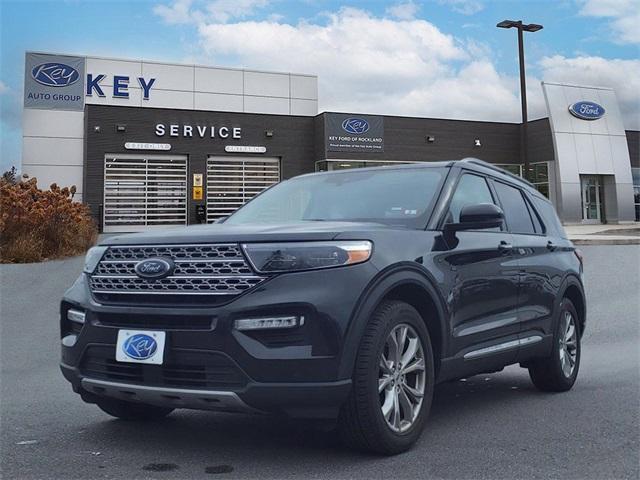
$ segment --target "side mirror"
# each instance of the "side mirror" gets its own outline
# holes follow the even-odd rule
[[[460,223],[455,223],[445,224],[445,230],[453,231],[472,230],[479,230],[499,227],[503,224],[504,218],[504,214],[500,207],[493,204],[485,203],[480,204],[473,204],[464,206],[460,213]]]

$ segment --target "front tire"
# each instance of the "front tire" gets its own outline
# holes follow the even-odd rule
[[[162,407],[141,403],[128,402],[111,398],[100,398],[96,403],[101,410],[110,415],[117,418],[128,421],[151,421],[163,418],[170,414],[175,409]]]
[[[535,360],[529,368],[530,377],[533,383],[539,390],[547,392],[562,392],[570,390],[575,383],[579,370],[581,354],[581,335],[579,318],[573,304],[567,297],[561,301],[559,316],[557,320],[554,334],[552,351],[549,357]]]
[[[418,439],[423,429],[431,407],[434,385],[434,357],[429,333],[420,314],[409,304],[398,301],[386,301],[377,308],[366,329],[358,349],[351,393],[341,412],[339,420],[339,429],[342,437],[347,445],[357,449],[388,455],[392,455],[408,450]]]

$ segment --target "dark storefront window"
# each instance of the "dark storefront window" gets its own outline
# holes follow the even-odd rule
[[[529,180],[545,197],[549,198],[549,162],[538,162],[530,164],[530,170]],[[517,176],[523,177],[523,165],[519,164],[497,164],[495,165]]]
[[[632,168],[632,173],[634,194],[635,216],[635,221],[640,221],[640,168]]]

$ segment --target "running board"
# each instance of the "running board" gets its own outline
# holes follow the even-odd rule
[[[463,358],[468,360],[491,355],[515,348],[540,342],[544,338],[539,335],[533,335],[527,337],[513,340],[485,347],[465,353]]]

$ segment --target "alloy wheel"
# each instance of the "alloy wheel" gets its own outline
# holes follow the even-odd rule
[[[409,429],[413,424],[420,412],[424,396],[426,379],[425,360],[422,344],[414,328],[407,324],[399,324],[393,328],[386,339],[379,363],[378,388],[381,410],[386,423],[394,432],[401,433]]]
[[[562,318],[559,340],[559,351],[561,367],[564,375],[568,378],[572,376],[576,364],[578,344],[577,331],[573,315],[569,312],[565,311]]]

